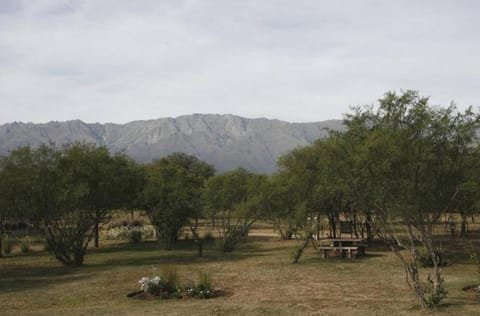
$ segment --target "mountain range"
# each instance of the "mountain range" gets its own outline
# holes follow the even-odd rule
[[[124,124],[100,123],[89,124],[79,120],[60,122],[54,121],[40,124],[16,122],[0,125],[0,155],[6,155],[16,148],[26,145],[36,147],[43,143],[54,143],[58,145],[80,141],[85,141],[107,146],[112,152],[122,151],[141,163],[149,162],[176,152],[184,152],[195,155],[200,159],[212,164],[220,172],[242,167],[254,172],[271,173],[277,169],[276,162],[279,156],[295,148],[309,145],[317,139],[327,135],[329,130],[342,129],[342,120],[332,120],[310,123],[293,123],[262,118],[252,119],[231,115],[207,114],[195,114],[171,118],[161,118],[153,120],[135,121]]]

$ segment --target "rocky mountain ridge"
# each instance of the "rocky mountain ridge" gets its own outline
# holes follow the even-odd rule
[[[43,143],[53,142],[58,145],[80,141],[93,142],[99,145],[106,145],[112,152],[122,151],[140,162],[148,162],[176,152],[186,152],[214,165],[218,171],[230,170],[240,166],[255,172],[270,173],[276,171],[276,162],[279,156],[294,148],[308,145],[317,139],[328,134],[329,129],[342,129],[341,120],[332,120],[310,123],[291,123],[263,118],[251,119],[233,115],[205,114],[194,114],[170,118],[161,118],[153,120],[135,121],[124,124],[100,123],[89,124],[79,120],[60,122],[55,121],[39,124],[17,122],[0,125],[0,155],[5,155],[15,148],[26,145],[36,147]]]

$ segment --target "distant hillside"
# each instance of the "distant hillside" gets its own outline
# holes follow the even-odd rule
[[[63,144],[78,141],[94,142],[100,145],[105,145],[112,151],[123,151],[140,162],[148,162],[168,155],[174,152],[184,152],[192,154],[205,161],[214,165],[218,171],[230,170],[240,166],[255,172],[270,173],[276,171],[276,161],[280,155],[294,148],[308,145],[317,139],[323,137],[328,133],[327,129],[341,129],[343,124],[339,119],[312,123],[290,123],[277,120],[261,119],[249,119],[232,115],[195,114],[173,118],[163,118],[145,121],[136,121],[124,124],[88,124],[78,120],[62,122],[51,122],[43,124],[21,123],[16,122],[0,126],[0,155],[6,155],[12,150],[24,145],[38,146],[43,143]]]

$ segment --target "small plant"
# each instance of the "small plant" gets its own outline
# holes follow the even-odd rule
[[[156,276],[152,278],[144,277],[141,278],[138,283],[140,284],[140,289],[145,292],[155,296],[165,296],[168,294],[164,286],[164,282],[162,280],[159,276]]]
[[[201,272],[200,275],[199,281],[196,286],[196,290],[198,298],[208,298],[213,297],[214,294],[213,285],[212,279],[210,274],[205,272]]]
[[[441,301],[447,297],[448,291],[445,289],[444,280],[443,278],[440,278],[438,286],[438,291],[436,294],[434,290],[434,284],[429,274],[426,284],[424,284],[424,290],[426,302],[428,307],[431,308],[437,306],[441,303]]]
[[[161,270],[161,278],[163,281],[164,285],[166,289],[169,293],[172,293],[181,287],[179,287],[178,275],[177,271],[174,267],[168,266],[164,266]]]
[[[417,252],[417,259],[420,264],[423,267],[432,267],[434,266],[430,253],[424,248],[420,248]],[[439,266],[446,266],[448,262],[444,261],[445,253],[442,249],[438,248],[435,251],[435,255]]]

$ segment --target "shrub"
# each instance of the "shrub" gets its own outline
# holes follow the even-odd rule
[[[197,296],[200,298],[208,298],[213,297],[214,294],[213,285],[212,279],[210,274],[209,273],[202,272],[200,275],[199,281],[196,287]]]
[[[162,279],[158,276],[156,276],[152,278],[144,277],[139,280],[139,282],[141,290],[155,296],[165,296],[168,294],[164,287]]]
[[[417,259],[421,266],[424,267],[433,267],[433,262],[429,252],[424,248],[420,248],[417,252]],[[435,256],[437,257],[439,264],[437,265],[442,266],[446,266],[447,262],[444,260],[445,254],[444,250],[437,248],[435,251]]]
[[[166,290],[170,293],[172,293],[178,289],[179,289],[178,274],[176,268],[169,266],[164,266],[161,270],[161,279],[163,280]]]
[[[439,305],[441,301],[447,297],[448,291],[445,289],[444,280],[443,278],[440,278],[440,281],[438,285],[438,293],[436,293],[435,294],[433,281],[431,279],[430,274],[427,279],[427,281],[424,285],[424,290],[426,302],[428,307],[431,308]]]
[[[241,225],[230,225],[225,231],[224,236],[221,238],[216,240],[216,244],[219,249],[223,252],[229,252],[233,251],[242,238],[248,234],[248,229]]]
[[[161,272],[161,276],[156,276],[152,278],[144,277],[139,280],[141,290],[154,296],[158,296],[162,298],[167,298],[170,296],[181,297],[181,290],[178,284],[178,275],[175,268],[165,267]]]

